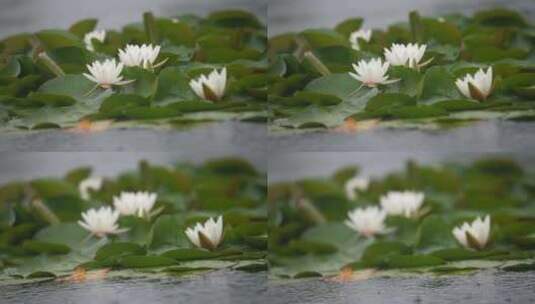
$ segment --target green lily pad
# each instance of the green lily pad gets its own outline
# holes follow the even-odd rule
[[[86,34],[92,31],[96,28],[98,21],[97,19],[83,19],[85,20],[81,20],[70,26],[69,31],[70,32],[83,39],[85,35]]]
[[[133,243],[121,242],[117,242],[115,243],[111,243],[103,246],[99,248],[95,255],[95,260],[103,260],[111,258],[118,258],[123,256],[132,255],[142,255],[146,253],[146,249],[137,244]]]
[[[83,47],[81,39],[74,34],[66,31],[60,30],[44,30],[35,34],[36,36],[43,44],[47,49],[51,50],[64,47],[76,46],[77,47]]]
[[[342,34],[347,37],[349,37],[351,33],[356,31],[360,29],[364,21],[362,18],[350,18],[338,24],[335,28],[335,30],[341,34]]]
[[[142,256],[130,255],[124,257],[120,259],[120,266],[127,268],[145,268],[162,267],[166,266],[175,265],[176,261],[173,259],[160,256]]]
[[[71,249],[67,246],[62,244],[57,244],[39,241],[30,240],[26,240],[22,246],[23,249],[33,253],[56,254],[65,254],[69,253]]]

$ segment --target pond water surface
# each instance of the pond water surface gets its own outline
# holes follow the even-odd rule
[[[46,282],[22,285],[0,286],[0,303],[41,304],[68,304],[72,303],[81,304],[111,304],[118,303],[141,304],[164,303],[204,303],[231,304],[252,303],[250,299],[255,299],[255,303],[268,303],[266,299],[267,281],[265,274],[260,273],[252,274],[243,272],[223,271],[216,271],[190,279],[129,279],[108,279],[95,282],[79,283],[68,283]]]
[[[358,282],[344,283],[330,282],[323,280],[313,279],[296,282],[288,282],[270,283],[268,295],[271,304],[288,304],[292,303],[325,304],[337,303],[342,304],[356,303],[391,304],[423,303],[444,304],[451,303],[466,304],[501,304],[505,303],[522,304],[535,303],[535,272],[517,273],[510,273],[491,271],[484,271],[471,275],[461,275],[440,277],[394,278],[377,278]]]

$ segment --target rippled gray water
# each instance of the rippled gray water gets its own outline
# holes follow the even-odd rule
[[[472,123],[468,126],[442,130],[390,129],[383,129],[367,131],[355,134],[335,133],[325,133],[319,132],[310,134],[284,135],[276,135],[271,140],[276,142],[275,146],[282,151],[288,152],[307,151],[395,151],[405,151],[434,153],[441,152],[523,152],[535,150],[535,141],[533,135],[535,131],[535,122],[487,121]]]
[[[286,304],[294,303],[323,304],[338,303],[342,304],[357,303],[389,304],[422,303],[444,304],[448,303],[495,304],[511,303],[516,304],[522,304],[535,303],[535,272],[525,273],[510,273],[490,271],[485,271],[470,275],[435,277],[401,278],[377,278],[359,282],[345,283],[327,282],[323,280],[313,279],[297,282],[270,283],[268,295],[271,304]]]
[[[213,303],[221,304],[252,303],[250,299],[255,299],[254,303],[266,303],[267,278],[263,273],[253,274],[241,272],[221,271],[216,271],[191,279],[113,279],[84,283],[69,283],[47,282],[23,285],[0,286],[0,303],[27,304],[69,304],[73,303],[80,304],[111,304],[118,303],[141,304],[164,303]]]
[[[253,123],[245,123],[229,121],[206,124],[183,130],[160,130],[139,128],[119,129],[113,129],[102,132],[90,134],[79,134],[66,131],[48,130],[25,133],[13,133],[0,135],[0,151],[161,151],[165,152],[182,150],[189,151],[195,150],[200,151],[220,151],[220,154],[225,154],[229,150],[238,149],[260,153],[266,149],[267,132],[264,125]]]

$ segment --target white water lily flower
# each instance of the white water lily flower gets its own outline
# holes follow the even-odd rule
[[[355,192],[355,190],[364,191],[368,189],[369,183],[370,182],[368,178],[356,176],[347,181],[345,184],[345,189],[346,197],[351,200],[355,200],[357,196]]]
[[[387,62],[383,63],[380,58],[376,58],[369,61],[363,60],[359,61],[358,64],[353,64],[353,67],[356,73],[349,72],[350,76],[359,81],[364,85],[370,87],[375,87],[380,84],[389,84],[395,82],[399,80],[388,80],[389,77],[386,74],[389,68],[389,63]]]
[[[196,79],[190,81],[190,86],[195,93],[201,98],[206,100],[217,101],[221,100],[225,94],[227,78],[227,71],[225,67],[219,73],[215,68],[208,76],[202,75]]]
[[[160,46],[155,46],[143,44],[142,46],[136,45],[128,45],[123,49],[119,50],[119,56],[120,60],[125,66],[130,67],[142,67],[146,69],[153,68],[160,66],[163,62],[163,61],[157,64],[155,64],[157,58],[158,58],[161,48]]]
[[[91,177],[93,178],[89,178],[85,179],[79,183],[78,187],[81,198],[85,200],[89,200],[90,198],[90,194],[89,190],[98,191],[101,189],[102,185],[103,179],[99,177]]]
[[[401,215],[407,217],[412,217],[418,214],[420,208],[424,201],[425,194],[420,192],[407,191],[399,192],[395,191],[391,191],[385,195],[380,197],[380,203],[382,207],[388,215]]]
[[[83,221],[79,219],[78,224],[93,234],[98,237],[103,237],[109,234],[116,234],[123,233],[129,229],[120,229],[117,223],[120,213],[116,210],[114,210],[110,207],[105,206],[98,209],[91,209],[81,214]]]
[[[486,100],[491,93],[493,86],[493,74],[492,67],[489,67],[485,73],[483,69],[479,69],[474,75],[467,74],[464,78],[460,78],[456,80],[456,84],[458,88],[464,96],[481,101]],[[470,90],[470,83],[472,86],[472,90]]]
[[[223,219],[221,215],[215,221],[214,218],[209,218],[204,224],[198,223],[193,227],[190,227],[186,229],[185,233],[191,242],[197,247],[212,250],[219,246],[223,239]]]
[[[465,222],[460,226],[456,227],[451,231],[459,243],[468,248],[478,249],[479,250],[484,248],[489,240],[491,220],[489,214],[483,220],[479,217],[471,223]],[[470,242],[469,240],[468,233],[470,236]]]
[[[115,59],[108,59],[102,62],[98,61],[93,62],[91,65],[87,65],[90,74],[84,73],[83,75],[90,80],[94,82],[99,86],[105,89],[109,89],[114,85],[123,85],[133,82],[131,81],[123,81],[123,77],[121,75],[123,68],[123,63],[117,63]]]
[[[354,50],[360,50],[359,39],[362,39],[368,42],[371,40],[372,32],[371,30],[366,30],[360,29],[362,30],[355,31],[350,34],[349,41],[351,45]]]
[[[385,59],[393,66],[407,66],[411,68],[416,68],[424,65],[428,63],[428,62],[421,65],[419,64],[423,57],[425,53],[427,47],[426,45],[410,44],[405,45],[403,44],[397,44],[393,43],[390,49],[385,49],[384,51]]]
[[[349,212],[348,213],[349,220],[345,220],[345,224],[365,237],[372,237],[378,234],[383,234],[388,232],[388,230],[385,226],[384,222],[387,215],[385,211],[375,206],[371,206],[366,208],[357,208]]]
[[[106,31],[104,30],[95,30],[85,34],[84,38],[84,42],[87,50],[91,51],[95,51],[93,44],[93,39],[97,40],[100,42],[104,42],[104,41],[106,37]]]
[[[113,202],[114,206],[119,212],[122,215],[128,216],[129,215],[135,215],[141,217],[150,215],[156,201],[157,197],[157,193],[141,192],[121,192],[119,196],[113,196]]]

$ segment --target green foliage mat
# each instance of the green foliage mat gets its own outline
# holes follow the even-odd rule
[[[185,15],[174,18],[155,18],[149,13],[144,14],[144,22],[126,25],[119,31],[107,31],[107,38],[102,44],[94,39],[95,52],[87,51],[83,41],[84,35],[97,27],[97,19],[83,20],[73,25],[67,30],[45,30],[32,34],[24,33],[6,38],[0,42],[0,131],[74,127],[81,121],[111,120],[124,127],[145,126],[182,126],[200,122],[234,119],[243,121],[264,122],[266,118],[265,108],[267,91],[266,73],[267,67],[266,46],[267,42],[265,26],[252,14],[241,11],[220,11],[211,14],[204,18],[192,15]],[[95,85],[81,74],[87,71],[86,65],[98,60],[117,58],[118,50],[129,44],[149,44],[162,46],[158,61],[167,60],[163,66],[153,71],[130,67],[123,70],[124,79],[135,80],[132,84],[115,88],[112,92],[99,89],[88,95]],[[203,100],[196,96],[189,86],[190,79],[225,66],[228,72],[227,93],[222,101],[214,103]],[[65,75],[56,73],[38,56],[43,50]]]
[[[518,12],[501,9],[477,12],[472,18],[456,14],[435,18],[424,17],[415,12],[410,13],[410,22],[396,23],[383,30],[374,30],[370,43],[361,41],[359,51],[353,49],[348,39],[350,33],[362,28],[363,18],[348,19],[332,29],[308,29],[302,32],[282,34],[269,39],[270,79],[269,101],[271,109],[270,116],[270,129],[275,132],[332,129],[342,126],[349,117],[358,124],[364,120],[380,120],[379,126],[392,127],[440,128],[446,126],[454,126],[472,121],[487,119],[504,119],[524,121],[532,121],[535,117],[535,29]],[[348,75],[352,68],[352,64],[364,59],[383,57],[383,50],[390,47],[394,43],[422,43],[427,45],[426,55],[421,62],[432,59],[431,63],[418,70],[399,66],[391,67],[388,74],[391,79],[402,79],[396,83],[372,89],[365,87],[355,92],[362,84]],[[456,88],[455,79],[489,66],[493,68],[496,85],[490,98],[483,102],[466,99]],[[313,56],[304,56],[309,50]]]
[[[266,270],[265,258],[267,246],[266,175],[258,172],[248,162],[238,159],[217,159],[198,166],[187,164],[163,167],[141,162],[139,169],[111,178],[104,179],[101,190],[92,192],[90,201],[83,200],[78,193],[78,183],[91,174],[91,168],[80,168],[67,173],[64,178],[46,178],[22,182],[12,182],[0,187],[0,284],[23,282],[27,280],[47,280],[71,276],[76,268],[85,270],[112,269],[108,276],[181,276],[224,268],[253,272]],[[113,197],[122,191],[150,191],[159,193],[155,208],[163,208],[163,212],[149,220],[131,216],[124,216],[119,219],[119,227],[130,228],[127,232],[106,238],[88,238],[89,233],[77,224],[82,211],[111,203]],[[194,248],[186,237],[184,230],[196,223],[218,215],[224,215],[224,240],[218,249],[211,251]]]
[[[510,271],[526,271],[535,269],[535,171],[526,171],[513,161],[506,159],[482,159],[471,164],[463,165],[452,163],[434,166],[422,166],[410,161],[404,170],[371,180],[368,190],[360,192],[355,200],[346,199],[344,183],[359,171],[356,167],[343,168],[329,178],[300,180],[295,182],[269,185],[270,224],[269,247],[270,275],[281,278],[297,278],[313,276],[327,276],[339,274],[342,269],[356,271],[373,268],[386,275],[407,275],[416,272],[422,274],[449,274],[471,271],[489,267]],[[373,238],[364,238],[344,224],[348,211],[360,206],[377,205],[380,196],[395,190],[412,190],[425,192],[425,199],[422,209],[429,210],[424,215],[413,219],[397,216],[387,216],[386,226],[394,229],[391,233]],[[491,228],[490,243],[483,251],[465,250],[452,235],[452,229],[461,223],[487,214],[491,215]]]

